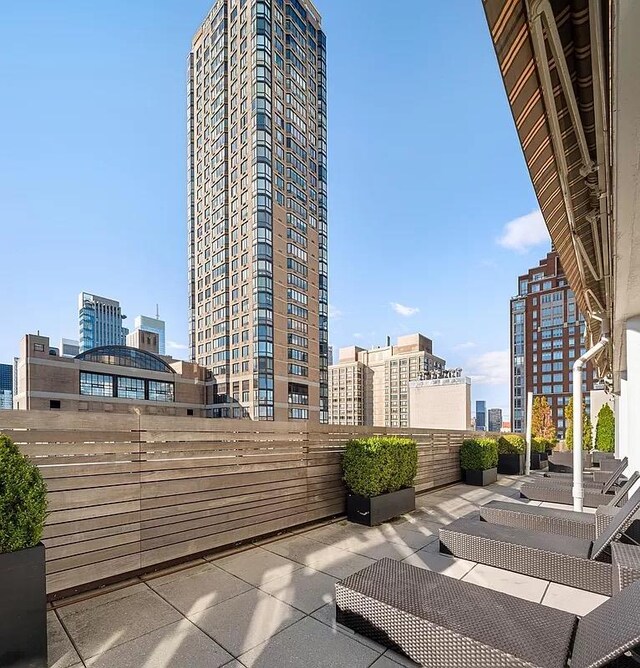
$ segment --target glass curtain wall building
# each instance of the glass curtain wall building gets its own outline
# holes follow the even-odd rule
[[[492,408],[494,409],[489,409],[487,413],[488,417],[488,431],[497,433],[501,431],[502,425],[502,410],[498,408]]]
[[[83,292],[79,296],[78,308],[79,312],[79,335],[80,353],[95,347],[109,345],[126,345],[126,336],[129,332],[127,328],[123,327],[123,320],[127,317],[122,312],[120,305],[118,301]]]
[[[0,364],[0,409],[11,409],[13,405],[13,365],[9,364]]]
[[[191,359],[211,370],[213,386],[212,417],[248,417],[258,420],[294,420],[328,421],[328,327],[326,50],[320,15],[308,0],[218,0],[193,38],[188,64],[188,238]]]
[[[476,408],[475,412],[476,420],[475,426],[477,431],[486,431],[487,427],[487,421],[486,402],[482,400],[478,400],[476,403]]]

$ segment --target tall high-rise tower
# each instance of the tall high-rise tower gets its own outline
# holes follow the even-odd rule
[[[188,64],[188,227],[190,342],[192,360],[211,369],[214,385],[212,417],[248,417],[259,420],[294,420],[328,421],[328,335],[326,51],[320,16],[309,0],[218,0],[193,38]]]
[[[482,400],[476,400],[476,409],[475,414],[476,418],[475,429],[478,431],[486,431],[487,427],[486,401]]]
[[[510,300],[511,322],[511,419],[514,432],[524,432],[526,428],[526,398],[529,391],[535,396],[544,395],[551,408],[553,419],[556,425],[558,438],[565,438],[568,423],[564,414],[565,408],[572,395],[573,387],[572,367],[574,362],[585,350],[583,338],[584,321],[578,310],[574,293],[569,286],[557,253],[552,250],[540,262],[518,278],[518,294]],[[594,386],[594,369],[589,361],[586,366],[586,377],[582,379],[587,412],[590,406],[590,392]]]
[[[9,364],[0,364],[0,409],[11,409],[13,404],[13,366]]]
[[[83,292],[79,296],[78,304],[79,318],[79,339],[80,353],[95,347],[109,345],[125,345],[128,329],[123,326],[123,320],[127,317],[122,312],[121,307],[118,301]]]

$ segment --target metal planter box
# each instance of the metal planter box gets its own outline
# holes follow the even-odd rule
[[[497,472],[501,474],[514,475],[520,475],[524,473],[524,465],[525,455],[521,454],[498,454],[498,461]]]
[[[493,468],[486,470],[463,470],[463,480],[467,485],[484,486],[497,482],[497,468]]]
[[[532,452],[530,461],[532,470],[545,470],[548,468],[547,455],[546,453]]]
[[[405,513],[415,510],[415,488],[411,487],[369,498],[354,494],[347,494],[347,519],[352,522],[369,526],[374,526]]]
[[[22,668],[47,668],[47,632],[46,609],[45,546],[40,543],[34,547],[9,553],[0,553],[0,642],[0,666],[14,666]]]

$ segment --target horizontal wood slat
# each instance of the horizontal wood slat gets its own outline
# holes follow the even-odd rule
[[[460,480],[459,449],[466,432],[435,430],[253,422],[241,420],[63,413],[35,411],[1,411],[0,433],[7,433],[40,468],[48,486],[49,511],[43,541],[47,547],[47,585],[49,595],[237,543],[345,512],[345,489],[342,481],[341,458],[346,440],[376,435],[411,436],[418,443],[418,471],[415,483],[418,492]]]

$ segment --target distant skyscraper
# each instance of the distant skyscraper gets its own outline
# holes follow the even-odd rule
[[[478,400],[476,403],[476,420],[475,427],[477,431],[486,431],[487,427],[486,414],[486,401]]]
[[[218,0],[194,35],[187,65],[188,253],[191,360],[212,370],[214,395],[212,417],[249,417],[260,420],[328,422],[327,92],[326,83],[326,46],[319,13],[310,0],[288,0],[248,2]]]
[[[61,356],[66,357],[74,357],[78,355],[80,351],[79,341],[71,339],[61,338],[59,345],[59,352]]]
[[[165,340],[165,321],[159,319],[158,314],[156,314],[156,318],[142,315],[136,317],[134,321],[135,329],[143,330],[147,332],[152,332],[158,335],[158,351],[160,355],[166,355]]]
[[[502,409],[498,408],[493,408],[488,410],[488,432],[500,432],[502,427]]]
[[[551,250],[540,263],[518,278],[518,295],[511,299],[511,408],[513,432],[523,433],[525,429],[526,419],[525,413],[527,392],[532,391],[535,396],[544,395],[551,407],[559,440],[565,437],[566,422],[564,418],[564,411],[573,389],[571,370],[573,363],[583,350],[582,341],[583,318],[578,311],[574,294],[568,284],[557,253]],[[593,388],[593,366],[588,361],[586,377],[583,382],[583,391],[587,410],[589,412],[590,392]]]
[[[80,353],[95,347],[109,345],[125,345],[128,329],[122,326],[123,320],[127,317],[122,312],[119,302],[114,300],[82,292],[79,296],[79,331]]]
[[[13,405],[13,365],[9,364],[0,364],[0,409],[11,409]]]

